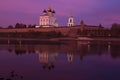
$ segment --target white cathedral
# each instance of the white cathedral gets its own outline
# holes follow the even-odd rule
[[[38,27],[58,27],[58,23],[55,15],[55,11],[53,10],[49,7],[48,9],[43,11],[43,15],[40,16],[39,22],[39,26],[35,26]]]
[[[39,21],[39,26],[36,26],[36,28],[43,27],[58,27],[58,23],[55,15],[55,11],[53,10],[49,7],[48,7],[47,11],[45,8],[43,11],[43,15],[40,16]],[[68,20],[67,26],[69,27],[74,26],[74,20],[73,16],[70,16]]]

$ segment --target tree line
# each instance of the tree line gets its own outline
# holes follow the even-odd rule
[[[16,28],[35,28],[36,25],[35,24],[33,25],[30,24],[28,25],[21,23],[16,23],[15,26],[10,25],[6,28],[11,28],[9,29]]]

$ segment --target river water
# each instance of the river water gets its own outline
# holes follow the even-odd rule
[[[78,41],[74,42],[68,41],[70,42],[67,42],[59,44],[27,44],[1,44],[0,47],[0,80],[4,80],[8,79],[11,80],[120,80],[120,42],[88,42],[90,41],[85,42],[81,41],[83,42]]]

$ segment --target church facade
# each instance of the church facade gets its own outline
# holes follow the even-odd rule
[[[43,10],[43,15],[40,16],[39,21],[39,26],[37,27],[58,27],[58,23],[55,15],[56,14],[54,10],[53,11],[50,7],[46,10],[47,9]]]

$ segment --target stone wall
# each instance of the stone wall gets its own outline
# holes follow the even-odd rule
[[[77,36],[78,31],[90,30],[91,31],[96,31],[100,28],[92,27],[78,26],[74,26],[72,27],[53,27],[47,28],[49,27],[43,28],[19,28],[7,29],[9,28],[0,29],[0,33],[13,33],[17,32],[15,33],[19,32],[17,33],[28,32],[52,32],[50,31],[60,32],[62,35],[67,36],[65,35],[73,36]]]

